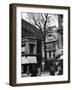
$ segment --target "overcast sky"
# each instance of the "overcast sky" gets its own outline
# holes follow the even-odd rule
[[[51,16],[51,21],[50,19],[51,22],[49,26],[54,26],[58,27],[58,16],[56,15],[51,14],[53,15],[48,14]],[[33,22],[29,20],[28,15],[27,13],[22,13],[22,18],[27,21],[31,23]]]

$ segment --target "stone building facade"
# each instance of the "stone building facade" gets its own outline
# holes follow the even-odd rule
[[[25,65],[32,65],[33,64],[37,66],[37,68],[41,66],[42,59],[41,46],[41,42],[42,42],[40,38],[41,38],[40,35],[41,34],[37,28],[33,25],[26,21],[22,19],[22,29],[21,42],[21,56],[22,54],[21,60],[22,68],[22,72],[26,70],[23,70]]]
[[[55,53],[58,48],[58,43],[57,34],[57,30],[56,26],[52,26],[54,27],[49,27],[49,32],[46,37],[46,45],[47,57],[48,60],[55,60]]]

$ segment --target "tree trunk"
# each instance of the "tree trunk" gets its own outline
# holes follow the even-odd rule
[[[45,62],[47,60],[47,56],[46,49],[45,37],[44,38],[44,54]]]
[[[47,61],[47,55],[46,48],[45,37],[44,38],[44,44],[43,42],[44,46],[44,63],[45,61],[44,67],[44,71],[46,71]]]
[[[46,30],[46,22],[45,20],[44,27],[44,51],[45,63],[47,61],[47,57],[46,48],[46,42],[45,44],[46,40],[45,34]]]

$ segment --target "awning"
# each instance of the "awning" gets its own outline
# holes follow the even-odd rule
[[[23,64],[36,63],[37,63],[37,60],[35,56],[29,56],[25,57],[26,56],[22,57],[21,61],[22,59],[21,63]]]

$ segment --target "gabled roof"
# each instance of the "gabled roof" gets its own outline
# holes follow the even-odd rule
[[[40,30],[30,23],[26,21],[23,19],[22,20],[21,24],[22,22],[22,37],[34,37],[38,39],[42,38],[41,37],[41,33]]]

